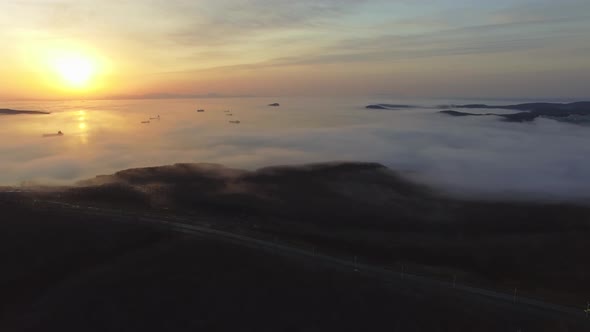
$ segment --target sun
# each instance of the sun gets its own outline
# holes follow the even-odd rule
[[[65,85],[69,88],[81,89],[88,87],[93,77],[96,73],[96,66],[91,59],[80,55],[75,55],[65,55],[54,59],[52,66],[55,71]]]

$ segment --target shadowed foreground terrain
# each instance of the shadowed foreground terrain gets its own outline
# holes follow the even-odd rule
[[[123,222],[113,214],[100,217],[57,207],[40,209],[41,202],[54,201],[81,206],[157,216],[180,215],[190,220],[206,220],[211,227],[299,245],[340,257],[358,256],[361,261],[397,269],[403,264],[405,271],[442,279],[455,277],[460,282],[508,292],[516,287],[521,294],[582,309],[590,292],[586,282],[590,274],[585,258],[590,248],[588,241],[590,209],[568,204],[463,201],[449,198],[406,180],[378,163],[331,163],[293,167],[272,167],[249,172],[208,164],[188,164],[129,170],[84,181],[74,188],[43,188],[36,192],[6,193],[0,197],[3,214],[0,234],[5,274],[1,276],[3,330],[26,331],[162,331],[226,330],[265,331],[291,331],[360,330],[383,331],[577,331],[580,327],[556,316],[535,314],[509,304],[492,303],[483,298],[459,296],[445,288],[424,289],[401,281],[385,281],[348,269],[211,237],[176,233],[146,223],[139,217]]]

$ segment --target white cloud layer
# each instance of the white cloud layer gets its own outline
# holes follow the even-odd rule
[[[67,124],[67,118],[73,118],[71,127],[65,127],[66,137],[49,140],[22,136],[21,141],[3,142],[0,146],[0,184],[15,183],[22,181],[69,182],[132,167],[160,165],[181,162],[212,162],[240,168],[253,168],[281,164],[294,164],[338,160],[380,162],[417,180],[454,193],[485,196],[509,195],[522,198],[551,198],[577,200],[590,197],[590,127],[562,123],[547,119],[539,119],[532,123],[507,123],[493,117],[471,117],[457,118],[435,113],[437,109],[419,109],[399,111],[365,110],[360,102],[351,100],[331,101],[311,99],[289,101],[279,109],[265,108],[266,99],[198,101],[208,107],[200,118],[193,109],[195,101],[147,101],[125,102],[124,110],[108,111],[113,105],[96,106],[99,110],[87,111],[85,120],[89,129],[85,136],[76,131],[77,112],[57,113],[47,120],[20,117],[17,121],[42,122],[46,128]],[[138,121],[156,112],[162,114],[162,120],[143,126]],[[223,111],[227,106],[234,111],[233,119],[242,120],[241,125],[231,125]],[[36,128],[40,124],[29,123],[30,127]],[[16,129],[14,135],[25,135]]]

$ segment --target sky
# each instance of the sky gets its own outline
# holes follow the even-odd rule
[[[1,0],[0,5],[0,55],[0,99],[77,99],[179,96],[328,96],[375,95],[395,97],[532,98],[573,98],[588,97],[587,83],[590,79],[590,1],[578,0],[288,0]]]

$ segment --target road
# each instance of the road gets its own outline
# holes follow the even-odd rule
[[[447,282],[428,277],[394,271],[384,267],[356,261],[352,256],[350,260],[319,253],[312,249],[297,247],[276,241],[271,241],[229,231],[210,228],[211,221],[204,219],[195,220],[175,217],[168,217],[146,214],[136,214],[120,211],[101,208],[82,206],[60,202],[50,201],[35,201],[34,206],[38,209],[59,209],[67,212],[105,217],[112,221],[125,222],[142,222],[165,228],[173,232],[216,238],[285,255],[289,255],[333,265],[365,275],[378,278],[387,282],[400,283],[412,283],[412,285],[431,290],[451,292],[456,296],[465,296],[477,301],[485,301],[501,307],[509,307],[514,310],[571,321],[590,327],[590,319],[586,317],[585,308],[573,308],[506,293],[479,288],[459,283]]]

